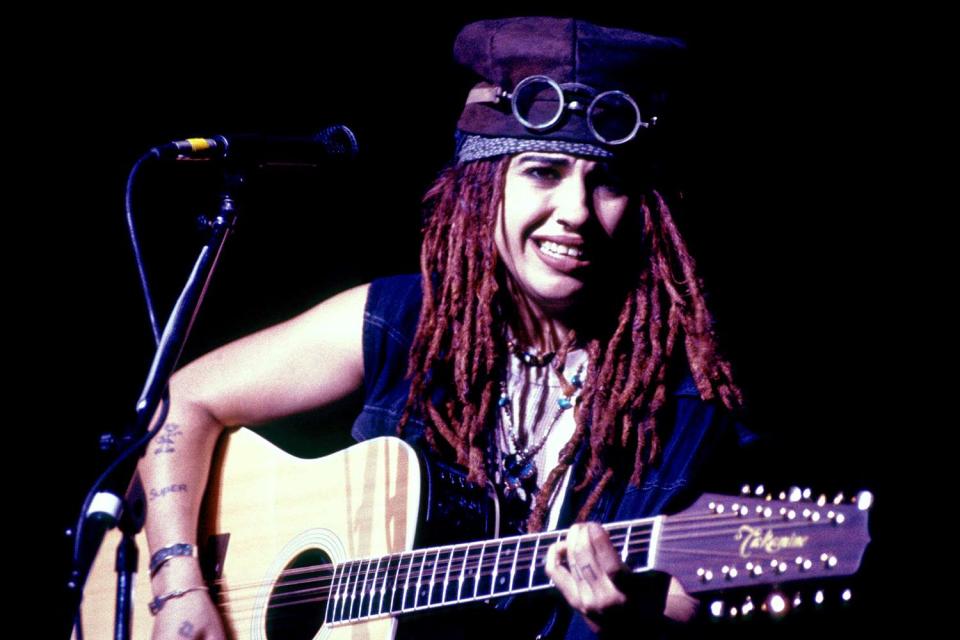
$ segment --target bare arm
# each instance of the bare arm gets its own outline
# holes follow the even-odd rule
[[[253,425],[334,402],[359,388],[363,379],[362,330],[367,284],[340,294],[290,320],[230,343],[198,359],[177,372],[170,381],[170,410],[165,424],[138,465],[148,503],[146,529],[151,554],[161,548],[176,543],[196,544],[197,519],[215,445],[224,426]],[[195,593],[169,601],[158,617],[154,637],[172,637],[185,622],[211,637],[219,637],[209,626],[209,600],[195,597]],[[198,562],[181,556],[165,564],[152,581],[155,595],[202,584]]]

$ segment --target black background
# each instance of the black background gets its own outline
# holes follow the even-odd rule
[[[123,190],[128,171],[138,156],[156,144],[190,136],[239,131],[306,136],[331,123],[347,123],[357,134],[363,155],[356,164],[319,175],[280,174],[257,177],[237,231],[227,247],[184,357],[190,359],[216,346],[305,309],[335,292],[377,276],[417,269],[419,197],[452,152],[452,131],[469,81],[451,62],[450,49],[458,28],[471,19],[547,11],[518,4],[473,11],[446,10],[426,16],[362,10],[343,15],[267,12],[139,17],[63,15],[20,55],[33,61],[22,78],[27,110],[10,124],[15,133],[43,132],[38,154],[21,157],[27,200],[19,211],[29,230],[8,236],[10,252],[27,251],[32,257],[12,279],[29,283],[19,319],[34,339],[22,370],[30,424],[17,425],[53,481],[38,515],[41,547],[54,550],[44,573],[48,592],[58,597],[67,568],[59,535],[70,523],[97,468],[96,436],[127,421],[153,352],[123,217]],[[878,497],[856,610],[795,625],[825,633],[879,623],[892,576],[880,570],[891,556],[897,469],[907,454],[899,443],[911,439],[912,322],[922,297],[904,272],[917,256],[899,216],[913,197],[905,180],[914,165],[901,122],[911,119],[908,97],[920,83],[903,52],[911,46],[890,36],[898,16],[798,8],[777,13],[683,7],[575,12],[588,20],[687,38],[694,59],[686,174],[688,205],[681,221],[707,284],[721,337],[751,406],[751,425],[775,441],[764,478],[743,478],[777,490],[795,484],[830,493],[870,488]],[[215,203],[217,173],[207,165],[146,168],[133,194],[146,261],[161,317],[165,316],[200,244],[193,220]],[[292,447],[319,453],[346,443],[350,409],[289,421]]]

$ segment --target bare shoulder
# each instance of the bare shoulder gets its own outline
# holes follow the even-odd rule
[[[171,381],[171,393],[202,405],[223,425],[254,424],[322,406],[346,396],[361,386],[363,379],[363,354],[362,350],[363,318],[369,284],[364,284],[337,294],[289,320],[244,337],[207,354],[180,370]]]

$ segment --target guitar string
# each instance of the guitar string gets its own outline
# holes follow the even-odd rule
[[[414,550],[388,554],[379,558],[364,558],[348,561],[354,568],[369,560],[388,559],[388,570],[390,560],[409,554],[417,559],[413,564],[405,564],[410,558],[403,558],[400,563],[402,567],[418,571],[426,558],[432,563],[439,552],[453,552],[455,547],[464,550],[469,559],[468,568],[475,569],[479,553],[470,554],[469,551],[478,551],[486,544],[488,548],[494,544],[490,541],[465,543],[434,548],[430,550]],[[719,521],[736,518],[736,524],[740,526],[763,522],[770,523],[769,518],[750,519],[731,514],[716,516],[708,520],[708,526],[682,527],[674,525],[672,515],[664,528],[670,530],[665,533],[664,540],[685,539],[677,536],[687,531],[697,532],[694,538],[712,535],[728,535],[739,530],[712,530],[709,525],[727,526],[727,522]],[[284,578],[330,570],[343,564],[329,563],[282,571],[277,577]],[[503,539],[512,545],[520,541],[521,554],[517,557],[525,560],[529,558],[532,551],[529,547],[536,546],[536,537],[527,537],[521,538],[511,537]],[[628,525],[618,524],[616,529],[610,530],[612,543],[621,543]],[[777,528],[798,526],[805,521],[778,521],[770,526]],[[493,565],[496,559],[486,549],[483,558],[483,566]],[[260,583],[234,585],[231,590],[261,587]],[[544,532],[541,536],[541,540],[555,536],[562,540],[563,534],[559,532]],[[632,533],[631,545],[637,540],[650,540],[638,538],[639,530]],[[824,525],[833,523],[826,520],[817,523],[809,523]],[[640,527],[651,527],[651,523],[643,523]],[[363,571],[369,576],[370,566]]]
[[[393,608],[393,602],[399,597],[405,600],[412,597],[415,603],[423,597],[415,594],[422,589],[427,589],[430,594],[439,589],[440,602],[418,607],[409,607],[407,609],[433,607],[448,603],[443,602],[452,583],[459,583],[459,577],[452,579],[442,578],[438,580],[436,574],[436,568],[427,570],[433,573],[433,583],[429,577],[421,575],[424,568],[428,566],[433,567],[435,560],[430,560],[428,564],[421,563],[411,564],[404,575],[398,568],[394,581],[394,585],[386,590],[390,592],[389,600]],[[370,609],[379,592],[382,610],[384,601],[388,600],[383,591],[384,583],[388,581],[390,575],[389,566],[384,570],[383,576],[388,580],[381,580],[379,569],[371,581],[369,569],[365,572],[361,571],[347,576],[347,588],[343,588],[343,595],[336,598],[343,598],[345,603],[348,599],[360,598],[360,610],[368,613],[357,616],[363,618],[371,617]],[[312,602],[326,602],[329,598],[329,594],[333,591],[326,589],[325,579],[321,579],[318,586],[304,590],[275,594],[274,598],[285,598],[296,595],[315,594],[319,596],[303,600],[297,600],[285,602],[273,602],[267,608],[281,607]],[[503,594],[518,590],[525,591],[530,587],[522,587],[496,592],[492,579],[494,575],[508,575],[511,571],[496,571],[496,558],[492,558],[489,563],[484,560],[478,574],[464,579],[476,581],[490,577],[490,591],[476,597],[498,597]],[[649,550],[643,545],[650,540],[646,538],[631,542],[628,548],[628,555]],[[400,590],[399,585],[401,574],[408,594],[405,598],[397,594]],[[695,554],[700,550],[670,549],[668,550],[673,553],[686,553]],[[251,598],[234,598],[228,601],[222,598],[221,606],[231,603],[239,602]],[[285,582],[282,586],[286,587],[295,584],[309,584],[311,580],[292,582]],[[537,561],[532,568],[534,572],[540,570],[545,564]],[[520,566],[520,571],[529,574],[531,567],[525,566]],[[435,553],[421,554],[420,560],[425,560],[428,555],[436,557]],[[415,574],[419,583],[419,589],[416,584],[409,584]],[[664,536],[664,541],[683,538],[688,536],[679,536],[674,538]],[[524,565],[533,556],[528,553],[524,559]],[[442,558],[438,566],[442,566],[450,559]],[[351,603],[351,613],[345,617],[351,618],[354,605]],[[616,536],[617,543],[622,541],[622,536]],[[441,569],[441,573],[447,576],[447,569]],[[239,590],[239,588],[231,588],[230,593]],[[391,612],[387,612],[373,615],[387,615]],[[457,573],[461,572],[463,568],[457,567]],[[475,563],[470,569],[477,569]],[[362,585],[360,575],[364,575]],[[519,555],[516,564],[520,565]],[[542,556],[538,552],[537,560]],[[456,601],[465,601],[462,597]],[[317,565],[329,567],[333,565]],[[812,525],[821,523],[806,523]],[[427,599],[433,599],[431,594]],[[472,595],[467,600],[474,599]]]
[[[392,560],[399,557],[399,563],[393,567],[393,574],[399,573],[405,577],[409,574],[419,574],[424,567],[432,567],[438,561],[438,551],[445,556],[439,559],[441,565],[452,564],[453,560],[445,553],[452,551],[450,547],[440,547],[430,551],[417,550],[384,556],[388,561],[387,567],[377,568],[372,561],[365,568],[362,564],[369,559],[352,560],[347,571],[346,583],[350,584],[365,579],[369,581],[372,575],[371,571],[375,572],[375,580],[379,580],[382,575],[390,572]],[[284,585],[307,583],[315,581],[330,582],[337,580],[344,581],[344,576],[335,576],[331,569],[342,566],[341,564],[321,564],[281,572],[277,577],[282,579],[294,576],[325,572],[324,577],[298,581],[285,580]],[[486,576],[485,570],[495,568],[497,560],[492,550],[487,549],[481,561],[479,553],[469,553],[469,547],[464,546],[465,553],[456,559],[458,571],[476,571],[479,559],[483,567],[479,574]],[[740,530],[712,530],[698,529],[696,534],[678,535],[683,529],[670,527],[670,532],[661,537],[663,542],[734,534]],[[524,570],[528,564],[533,551],[530,544],[524,544],[517,555],[517,564]],[[771,526],[772,530],[785,527],[796,528],[800,526],[824,526],[832,524],[828,521],[818,523],[808,522],[777,523]],[[228,592],[261,588],[263,583],[234,584]],[[627,552],[631,554],[637,551],[633,546],[647,543],[650,537],[642,538],[637,535],[631,535],[631,545]],[[610,540],[615,544],[622,544],[623,532],[614,532]],[[741,519],[738,524],[741,526],[755,522]],[[484,543],[478,543],[471,551],[477,552]],[[562,539],[560,534],[545,533],[543,537],[551,537],[555,535]],[[512,558],[516,549],[516,545],[507,554]],[[525,543],[533,543],[534,539],[524,539]],[[401,558],[409,553],[410,558]],[[555,541],[549,540],[547,547]],[[467,563],[463,562],[463,557],[467,557]],[[543,553],[538,549],[538,557]],[[214,583],[221,584],[222,579]],[[516,539],[511,539],[512,546]],[[505,557],[500,560],[501,566]],[[354,573],[355,568],[360,570]]]

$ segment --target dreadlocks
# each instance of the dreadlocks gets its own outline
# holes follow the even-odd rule
[[[576,519],[585,520],[611,479],[621,474],[639,485],[644,467],[656,458],[660,446],[657,418],[666,401],[667,368],[678,339],[682,339],[693,378],[703,400],[718,399],[733,410],[743,402],[740,391],[732,380],[729,362],[718,354],[712,324],[693,261],[661,195],[651,188],[636,199],[643,232],[640,264],[635,264],[615,318],[604,333],[589,333],[585,340],[588,364],[573,437],[561,450],[559,463],[545,479],[527,525],[532,532],[541,529],[554,492],[584,441],[589,444],[589,462],[576,491],[592,486]],[[409,357],[410,390],[399,430],[403,430],[413,412],[425,417],[425,435],[431,447],[452,453],[474,482],[486,483],[486,426],[490,424],[507,356],[502,324],[494,321],[494,309],[512,309],[509,288],[498,274],[494,230],[503,199],[505,179],[510,157],[463,163],[444,170],[424,198],[426,217],[421,258],[423,297],[419,322]],[[561,364],[575,337],[570,335],[557,356]]]

